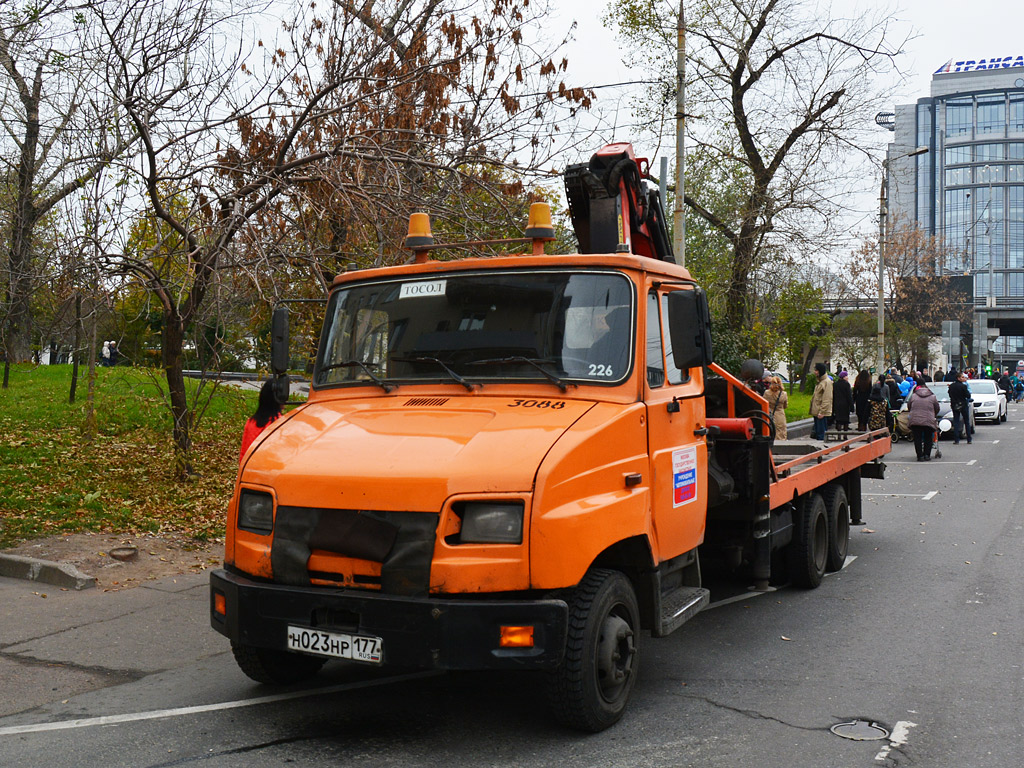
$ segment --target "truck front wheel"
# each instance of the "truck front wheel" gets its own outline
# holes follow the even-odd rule
[[[607,569],[591,569],[576,588],[570,600],[568,632],[565,655],[562,664],[549,675],[548,696],[554,717],[568,726],[597,733],[617,722],[622,716],[637,676],[639,660],[640,621],[637,600],[631,582],[620,572]]]
[[[249,677],[257,682],[272,685],[284,685],[303,681],[316,675],[327,659],[290,652],[234,643],[231,646],[234,657],[240,669]]]

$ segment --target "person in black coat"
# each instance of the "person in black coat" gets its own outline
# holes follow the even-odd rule
[[[889,392],[889,398],[890,408],[897,409],[902,405],[904,399],[901,393],[898,385],[893,376],[890,375],[885,378],[885,384],[888,388]]]
[[[863,432],[867,429],[870,415],[870,396],[872,388],[872,380],[869,372],[865,369],[859,372],[852,387],[852,391],[854,403],[854,408],[857,415],[858,425],[858,430]]]
[[[960,423],[963,422],[968,444],[972,443],[972,435],[970,419],[971,397],[967,381],[966,373],[960,373],[957,380],[949,385],[948,392],[953,418],[953,430],[954,444],[958,444],[960,440]]]
[[[848,374],[845,370],[840,372],[833,385],[833,403],[832,416],[835,429],[842,432],[848,431],[850,424],[850,415],[854,408],[854,400],[851,386],[848,379]]]

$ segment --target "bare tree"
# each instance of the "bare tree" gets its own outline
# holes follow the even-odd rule
[[[0,171],[9,188],[4,211],[0,211],[0,222],[6,235],[2,303],[0,307],[0,338],[5,355],[4,386],[8,384],[9,362],[27,360],[30,354],[32,320],[31,297],[39,276],[34,264],[37,228],[56,205],[77,190],[132,143],[132,135],[119,133],[113,103],[98,98],[98,51],[89,44],[83,12],[90,4],[66,0],[47,0],[29,5],[0,8],[0,121],[4,133],[0,139]]]
[[[876,73],[889,68],[903,41],[890,39],[891,16],[885,13],[849,19],[823,16],[821,6],[808,0],[726,0],[720,3],[689,3],[686,12],[686,65],[687,143],[698,162],[738,169],[735,180],[744,193],[736,198],[717,199],[707,188],[690,188],[688,168],[685,204],[720,233],[730,244],[726,315],[729,327],[736,333],[748,326],[752,315],[751,282],[754,272],[778,250],[818,256],[835,243],[837,214],[844,208],[851,181],[844,165],[850,148],[858,146],[880,101],[872,86]],[[617,0],[610,15],[633,46],[653,39],[661,44],[659,75],[673,78],[663,92],[675,99],[675,70],[664,65],[674,61],[679,3],[667,0]],[[692,170],[699,176],[704,171],[699,165]]]
[[[960,262],[961,253],[947,246],[941,238],[929,235],[914,223],[899,219],[890,222],[885,247],[885,288],[886,356],[897,365],[911,365],[916,369],[927,360],[928,339],[939,335],[943,320],[958,320],[962,327],[969,327],[973,309],[971,293],[959,286],[956,279],[940,273],[940,265]],[[878,296],[878,243],[876,235],[865,239],[848,264],[850,279],[863,296]]]
[[[556,104],[585,105],[589,95],[560,83],[563,65],[531,48],[530,23],[540,11],[524,0],[338,2],[285,25],[294,44],[278,44],[256,38],[241,5],[209,0],[148,0],[95,12],[110,66],[106,81],[140,139],[142,150],[136,169],[145,193],[145,235],[106,257],[111,269],[134,276],[159,303],[162,311],[162,362],[167,382],[180,475],[192,473],[191,440],[195,410],[189,402],[182,372],[186,337],[199,321],[224,271],[265,271],[292,281],[295,256],[324,257],[324,234],[336,252],[358,254],[357,263],[382,263],[406,257],[394,248],[413,200],[439,199],[457,212],[458,191],[486,189],[477,167],[500,165],[537,166],[550,152],[557,132],[549,117]],[[323,278],[337,270],[337,262],[317,265]],[[249,49],[268,52],[263,63]]]

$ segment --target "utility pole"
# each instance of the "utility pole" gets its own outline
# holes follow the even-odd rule
[[[685,140],[684,136],[685,122],[685,37],[684,0],[680,0],[677,28],[677,84],[676,107],[676,158],[675,191],[673,213],[673,248],[676,262],[682,266],[686,265],[685,248],[685,221],[684,208],[685,186]]]

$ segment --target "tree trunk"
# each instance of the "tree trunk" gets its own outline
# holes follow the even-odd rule
[[[92,319],[91,336],[88,358],[88,373],[87,396],[86,415],[83,427],[83,433],[89,441],[95,436],[97,429],[97,424],[95,412],[96,351],[98,332],[98,319],[97,314],[94,310],[91,314]]]
[[[194,474],[191,459],[191,436],[192,412],[189,408],[183,373],[184,326],[180,318],[165,312],[162,345],[162,357],[168,388],[173,424],[173,439],[175,450],[175,473],[180,479],[187,480]]]
[[[74,341],[72,353],[73,359],[73,365],[69,396],[69,404],[75,404],[79,364],[79,360],[81,344],[81,294],[76,292],[75,305],[75,320]]]
[[[738,334],[748,329],[750,325],[749,288],[751,272],[755,254],[754,232],[745,224],[735,242],[730,279],[727,290],[726,321],[730,330]]]

